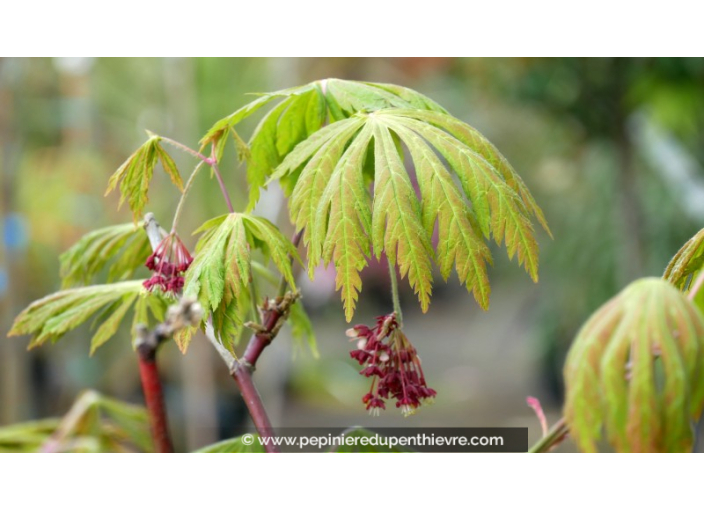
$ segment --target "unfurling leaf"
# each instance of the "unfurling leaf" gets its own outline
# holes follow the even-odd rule
[[[94,314],[99,313],[97,322],[101,324],[91,342],[91,354],[114,335],[130,307],[135,304],[135,323],[149,324],[148,308],[157,321],[163,320],[163,311],[166,307],[163,296],[147,293],[143,286],[143,280],[90,286],[65,290],[47,296],[30,304],[16,319],[8,335],[12,336],[28,334],[33,335],[28,348],[34,348],[48,341],[55,342],[67,333],[84,323]]]
[[[149,185],[153,174],[154,167],[160,161],[164,170],[179,190],[183,192],[183,183],[175,163],[165,150],[160,145],[161,138],[150,133],[150,138],[133,154],[118,169],[111,177],[105,194],[110,193],[119,183],[121,196],[120,206],[127,200],[136,222],[137,218],[141,217],[143,209],[147,202]]]
[[[691,286],[692,282],[704,266],[704,228],[689,240],[685,244],[670,261],[662,277],[683,291],[688,290]]]
[[[105,266],[111,258],[116,257],[111,263],[107,279],[108,282],[125,280],[133,275],[136,269],[142,266],[151,252],[149,241],[144,230],[133,223],[112,226],[93,231],[85,235],[75,244],[60,256],[61,264],[60,273],[63,288],[90,284],[94,278]]]
[[[342,290],[347,320],[351,320],[361,284],[360,274],[373,250],[377,258],[384,252],[391,262],[397,264],[403,277],[407,276],[425,312],[429,304],[432,287],[432,261],[436,259],[445,280],[454,266],[461,281],[484,309],[488,307],[490,290],[486,267],[493,260],[484,238],[493,237],[498,244],[505,242],[509,258],[515,255],[535,282],[538,277],[538,250],[532,219],[536,219],[547,228],[543,215],[520,178],[496,149],[474,129],[442,111],[422,111],[406,108],[389,108],[352,116],[323,128],[294,148],[277,168],[271,179],[295,178],[289,206],[292,220],[298,229],[305,229],[304,241],[308,247],[309,272],[321,261],[326,264],[333,262],[337,271],[337,288]],[[418,192],[402,160],[403,145],[409,150],[418,184]],[[350,99],[340,104],[341,111],[347,111],[359,103]],[[437,222],[440,242],[434,250],[431,241]],[[369,176],[374,180],[373,195],[369,189]],[[367,165],[371,157],[371,175],[367,176]]]
[[[257,247],[270,258],[291,287],[295,290],[295,283],[289,257],[299,258],[296,249],[269,220],[246,214],[232,213],[209,220],[195,232],[204,232],[196,247],[195,258],[186,273],[183,295],[197,298],[205,310],[212,312],[214,330],[226,345],[232,345],[243,322],[243,318],[249,308],[243,305],[249,302],[249,288],[251,264],[250,249]],[[175,338],[183,351],[187,348],[193,330],[185,330]]]
[[[619,452],[690,452],[694,442],[693,425],[701,414],[704,400],[704,319],[697,309],[670,283],[658,278],[646,278],[634,282],[594,313],[581,329],[569,351],[565,365],[566,399],[564,413],[571,436],[582,451],[595,451],[603,427],[612,446]]]

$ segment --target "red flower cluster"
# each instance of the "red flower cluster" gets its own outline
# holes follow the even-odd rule
[[[160,288],[164,292],[176,294],[180,293],[183,288],[184,282],[183,274],[194,260],[183,243],[175,233],[171,233],[163,239],[152,254],[147,258],[146,267],[154,272],[153,276],[142,284],[151,292],[155,287]]]
[[[431,402],[436,395],[434,390],[427,387],[420,361],[416,350],[399,327],[395,313],[377,317],[377,325],[372,328],[360,324],[348,330],[346,335],[357,341],[357,349],[350,352],[350,356],[364,367],[359,374],[373,378],[370,391],[361,399],[371,413],[378,414],[380,409],[385,409],[385,399],[395,398],[397,407],[407,416],[411,414],[427,399]]]

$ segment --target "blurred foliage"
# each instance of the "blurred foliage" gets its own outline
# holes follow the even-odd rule
[[[89,390],[84,392],[78,397],[69,411],[63,418],[55,418],[16,424],[0,428],[0,452],[112,452],[153,451],[146,409],[105,397],[95,391]]]
[[[637,276],[660,275],[681,244],[701,227],[702,218],[688,211],[668,181],[670,171],[647,157],[639,140],[639,123],[656,124],[661,131],[674,137],[680,148],[702,162],[704,153],[699,134],[704,122],[704,62],[700,59],[517,59],[494,61],[472,59],[458,63],[458,76],[478,93],[500,103],[518,120],[524,139],[513,142],[517,149],[503,149],[520,173],[525,164],[537,170],[525,177],[544,209],[556,241],[541,243],[542,312],[537,327],[544,346],[547,382],[559,393],[561,368],[566,348],[587,316]]]

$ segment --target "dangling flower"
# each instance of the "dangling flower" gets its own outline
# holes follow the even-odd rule
[[[396,398],[396,406],[407,416],[414,413],[421,403],[430,403],[436,395],[435,391],[427,386],[421,366],[421,362],[416,350],[401,330],[396,318],[396,313],[377,317],[377,324],[372,329],[362,324],[349,329],[345,334],[353,340],[357,340],[357,349],[351,351],[349,355],[364,367],[359,373],[372,379],[370,391],[361,399],[370,413],[379,414],[379,409],[385,409],[384,399]]]
[[[144,282],[143,284],[148,290],[153,291],[154,287],[160,288],[163,292],[177,294],[181,292],[184,284],[184,277],[183,275],[193,261],[192,257],[181,240],[175,233],[171,233],[163,239],[152,254],[147,259],[145,266],[154,272],[153,276]]]

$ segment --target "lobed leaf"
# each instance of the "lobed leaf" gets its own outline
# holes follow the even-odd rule
[[[375,142],[375,183],[372,226],[372,242],[375,254],[379,257],[383,251],[387,256],[391,264],[398,264],[402,278],[407,275],[412,287],[418,295],[422,310],[426,312],[429,305],[432,286],[432,270],[431,263],[433,252],[429,234],[423,226],[421,218],[421,209],[410,180],[389,130],[383,123],[372,122]]]
[[[267,179],[285,158],[292,153],[301,142],[308,140],[320,130],[329,116],[334,122],[346,119],[361,111],[369,112],[385,108],[417,108],[444,113],[444,109],[426,96],[412,90],[394,85],[348,81],[336,79],[325,79],[301,86],[265,94],[214,124],[201,141],[201,145],[216,144],[218,154],[221,154],[223,140],[227,140],[227,133],[231,131],[238,141],[235,126],[274,100],[281,100],[263,117],[249,143],[249,149],[238,144],[239,157],[248,161],[247,176],[250,187],[249,210],[253,208],[259,197],[259,188],[267,184]],[[295,176],[280,175],[282,186],[290,191],[295,183]],[[299,168],[301,161],[292,170]]]
[[[107,195],[119,185],[121,195],[120,206],[127,200],[136,223],[138,217],[141,217],[143,209],[147,202],[149,185],[157,162],[161,161],[164,170],[179,190],[183,192],[183,183],[174,161],[159,144],[161,137],[150,133],[150,137],[139,149],[126,160],[110,178],[105,195]]]
[[[233,345],[236,340],[244,319],[249,309],[249,285],[252,266],[250,249],[254,246],[271,258],[277,268],[294,290],[295,285],[290,258],[300,259],[293,244],[269,221],[252,215],[237,213],[232,213],[209,220],[195,232],[204,232],[197,245],[194,260],[186,272],[183,295],[196,298],[212,315],[214,330],[227,346]],[[194,329],[186,329],[175,337],[181,349],[186,350]]]
[[[106,265],[113,258],[108,274],[107,281],[124,280],[131,277],[137,268],[143,266],[151,251],[149,241],[143,229],[131,223],[112,226],[93,231],[85,235],[75,244],[60,256],[60,273],[63,288],[90,284],[94,278]]]
[[[461,284],[465,284],[467,290],[473,292],[475,298],[482,308],[487,309],[489,304],[490,287],[485,263],[492,263],[491,253],[479,235],[475,217],[453,180],[450,173],[428,144],[417,134],[402,124],[391,122],[391,126],[408,148],[414,163],[420,191],[423,198],[421,205],[423,226],[426,232],[432,233],[437,220],[438,226],[438,242],[436,250],[438,264],[443,278],[447,280],[454,264]]]
[[[309,244],[309,264],[313,264],[322,256],[323,263],[328,264],[333,261],[337,272],[336,279],[336,291],[341,289],[347,321],[351,320],[362,283],[359,274],[367,264],[367,259],[370,255],[368,235],[371,230],[371,198],[364,184],[362,172],[368,145],[372,137],[372,128],[368,123],[350,144],[335,167],[325,188],[318,204]]]
[[[140,315],[139,302],[161,301],[165,298],[155,295],[151,295],[146,292],[140,280],[99,285],[63,290],[45,297],[32,303],[17,316],[7,336],[31,335],[30,349],[46,343],[47,341],[56,342],[68,332],[78,327],[99,311],[115,307],[96,333],[91,342],[91,354],[114,335],[130,306],[136,302],[135,316],[140,316],[141,322],[148,324],[148,316],[145,311]],[[152,309],[152,314],[158,320],[163,319]],[[161,308],[165,308],[165,304],[161,303]]]
[[[308,248],[309,273],[321,259],[326,264],[334,262],[337,273],[337,288],[342,290],[347,320],[351,319],[361,286],[360,271],[365,267],[372,248],[378,257],[383,252],[408,280],[417,294],[423,310],[427,310],[432,290],[432,263],[435,259],[445,280],[455,266],[460,280],[483,308],[488,308],[490,291],[486,265],[493,260],[482,235],[494,238],[498,244],[505,242],[509,259],[515,255],[534,281],[538,276],[538,249],[531,218],[544,222],[542,214],[525,186],[500,153],[472,128],[441,111],[414,112],[406,108],[381,109],[368,114],[360,114],[327,126],[299,145],[288,155],[274,173],[271,179],[291,176],[300,170],[290,198],[290,216],[297,228],[305,228],[304,241]],[[337,97],[341,111],[358,107],[359,95],[369,93],[367,87],[334,84],[328,91]],[[401,158],[404,144],[410,154],[418,184],[418,193]],[[440,240],[435,250],[431,242],[436,222]],[[373,199],[368,188],[369,180],[374,182]],[[380,95],[372,105],[382,104],[385,96]]]

